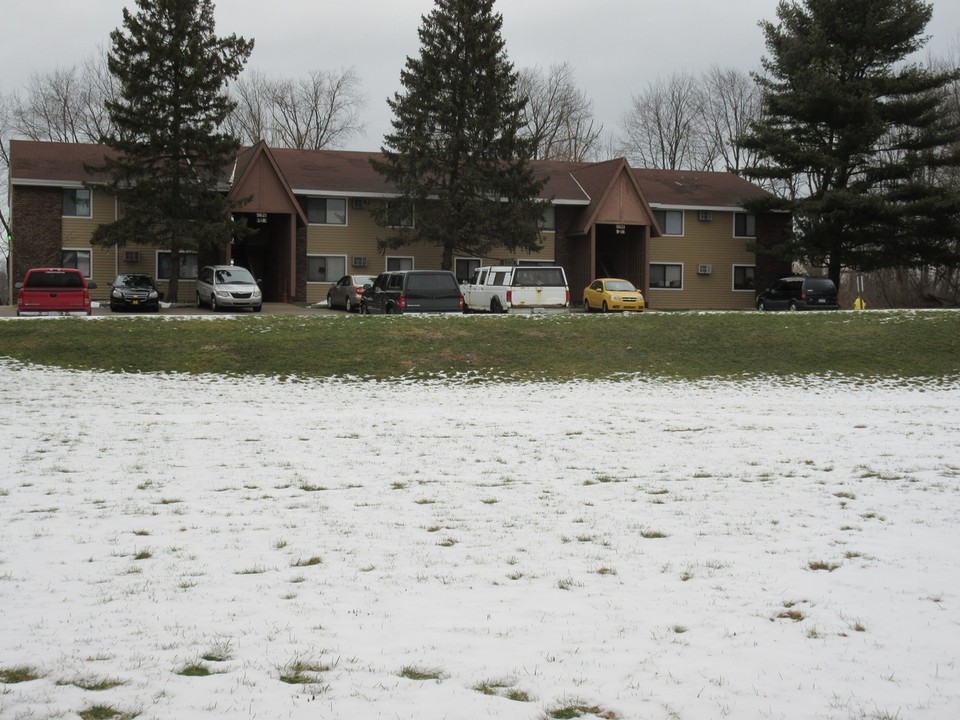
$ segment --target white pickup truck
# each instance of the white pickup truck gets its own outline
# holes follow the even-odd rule
[[[558,266],[492,266],[477,268],[468,282],[461,286],[466,311],[504,313],[510,311],[539,313],[565,310],[569,308],[570,295],[564,270]]]

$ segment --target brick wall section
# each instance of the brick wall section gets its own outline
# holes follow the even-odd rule
[[[11,219],[12,245],[12,265],[11,270],[13,282],[21,282],[28,269],[35,267],[59,267],[62,262],[62,191],[58,188],[26,187],[13,185],[10,206],[15,209]]]

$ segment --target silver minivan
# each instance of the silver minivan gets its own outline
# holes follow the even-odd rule
[[[198,308],[206,304],[214,311],[221,309],[249,309],[259,313],[262,308],[262,293],[256,280],[246,268],[230,265],[204,266],[198,274],[196,285],[196,304]]]

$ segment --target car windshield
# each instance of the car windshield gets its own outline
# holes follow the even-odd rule
[[[254,284],[255,280],[246,268],[234,267],[236,268],[222,269],[216,270],[216,281],[220,284]]]
[[[130,288],[153,288],[153,282],[151,277],[147,275],[122,275],[117,277],[114,283],[114,286]]]
[[[633,284],[627,281],[619,280],[615,281],[610,281],[606,283],[606,290],[611,291],[631,292],[636,291],[636,289]]]

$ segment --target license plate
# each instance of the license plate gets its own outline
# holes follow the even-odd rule
[[[130,304],[137,305],[140,303],[139,299],[133,299]]]

